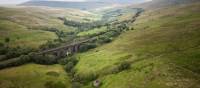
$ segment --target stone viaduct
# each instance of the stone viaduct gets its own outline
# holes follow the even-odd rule
[[[74,43],[66,44],[66,45],[55,48],[50,49],[39,52],[38,54],[43,55],[48,54],[52,54],[56,56],[57,57],[63,57],[67,56],[71,54],[73,54],[79,51],[80,50],[80,46],[83,44],[88,42],[91,41],[95,40],[97,38],[93,38],[84,40]]]

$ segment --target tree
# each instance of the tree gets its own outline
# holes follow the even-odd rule
[[[0,46],[0,55],[3,55],[7,53],[8,50],[9,49],[4,46]]]
[[[90,43],[86,43],[88,44],[84,44],[80,46],[80,52],[84,52],[90,49],[96,48],[98,46],[96,44]]]
[[[64,83],[59,81],[60,82],[48,81],[47,81],[44,86],[47,88],[66,88],[65,84]]]
[[[22,55],[21,57],[20,55],[21,62],[24,63],[31,61],[30,57],[27,55]]]
[[[34,52],[33,52],[29,54],[29,56],[33,62],[39,64],[43,64],[48,65],[57,63],[57,59],[56,56],[52,55],[48,54],[50,55],[40,55]]]
[[[74,65],[74,63],[73,62],[69,62],[64,66],[66,67],[64,67],[67,72],[69,72],[73,69]]]
[[[6,43],[9,43],[10,42],[10,38],[8,37],[6,37],[5,40]]]
[[[81,88],[82,84],[78,82],[73,82],[72,84],[72,88]]]
[[[125,61],[121,63],[118,68],[120,72],[121,71],[122,71],[130,68],[131,64],[128,62]]]
[[[5,46],[4,45],[4,44],[0,42],[0,48]]]

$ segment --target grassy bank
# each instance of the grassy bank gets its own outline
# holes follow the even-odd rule
[[[199,81],[199,52],[199,44],[200,38],[199,23],[199,4],[194,4],[190,5],[171,7],[163,9],[148,11],[142,14],[132,26],[134,26],[136,30],[126,32],[119,37],[111,43],[85,53],[79,54],[80,60],[76,67],[77,73],[80,77],[85,78],[91,77],[93,75],[97,75],[102,82],[101,88],[135,88],[133,87],[142,88],[169,88],[173,87],[180,88],[190,88],[188,87],[196,88],[200,88]],[[113,73],[116,69],[115,67],[125,61],[132,65],[128,70],[122,71],[118,73]],[[90,83],[86,88],[92,88]]]
[[[0,71],[0,87],[3,88],[53,88],[70,88],[71,85],[70,82],[69,78],[67,77],[67,73],[64,71],[62,66],[60,65],[53,65],[49,66],[33,64],[28,64],[19,67],[15,67],[6,69]],[[46,87],[48,86],[53,86],[51,87]],[[52,87],[55,86],[56,84],[56,87]]]

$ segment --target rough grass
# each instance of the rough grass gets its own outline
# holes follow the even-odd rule
[[[83,22],[87,19],[87,21],[92,21],[99,20],[100,16],[99,18],[98,15],[90,13],[90,12],[83,11],[72,9],[59,9],[43,7],[25,7],[16,6],[12,7],[0,7],[0,42],[4,42],[4,40],[7,36],[8,37],[12,40],[11,41],[9,44],[11,46],[26,46],[30,47],[35,48],[49,40],[52,40],[57,38],[55,34],[51,32],[45,31],[41,31],[42,29],[47,28],[55,28],[59,30],[61,30],[65,32],[70,32],[75,31],[76,28],[71,27],[64,25],[62,20],[58,19],[58,17],[64,17],[71,20]]]
[[[53,65],[49,66],[33,64],[29,64],[25,65],[6,69],[0,71],[0,88],[47,88],[44,86],[46,82],[51,81],[55,82],[59,82],[63,83],[66,87],[67,88],[71,88],[71,86],[70,81],[62,67],[63,66],[57,65]],[[49,75],[49,73],[56,73],[56,77],[55,75]]]
[[[44,31],[38,30],[28,30],[25,26],[21,25],[18,24],[10,21],[4,20],[0,20],[0,42],[5,42],[5,38],[9,38],[10,40],[9,45],[14,47],[17,46],[23,46],[23,47],[25,46],[33,48],[37,48],[39,45],[43,44],[49,40],[52,40],[57,38],[55,34],[51,32]]]
[[[58,27],[62,28],[60,30],[66,29],[64,30],[70,30],[70,27],[68,27],[64,26],[62,21],[57,18],[60,17],[66,17],[68,19],[78,21],[83,21],[83,19],[84,17],[90,19],[95,19],[96,17],[96,15],[91,13],[73,9],[57,9],[53,8],[39,7],[20,7],[6,8],[0,7],[0,19],[4,19],[12,21],[20,24],[23,25],[30,27],[46,26],[47,27]],[[92,18],[89,18],[90,17]]]
[[[80,60],[76,67],[77,74],[84,77],[92,74],[96,74],[100,75],[99,79],[103,82],[100,88],[200,88],[200,74],[199,70],[200,64],[199,54],[200,34],[199,28],[200,22],[199,3],[196,4],[173,7],[152,11],[148,11],[142,14],[137,20],[135,24],[133,24],[136,30],[126,32],[119,37],[111,43],[85,53],[79,54]],[[132,67],[128,70],[118,73],[110,75],[101,75],[107,71],[112,71],[112,67],[117,64],[123,61],[128,61],[132,63]],[[90,84],[85,88],[92,88]],[[128,55],[132,57],[123,58]]]

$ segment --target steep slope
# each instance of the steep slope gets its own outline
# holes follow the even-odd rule
[[[127,32],[121,35],[121,36],[111,43],[90,51],[85,53],[79,54],[80,60],[76,67],[76,76],[80,77],[80,79],[88,79],[95,78],[99,80],[102,84],[100,88],[160,88],[200,88],[200,67],[199,50],[200,38],[199,40],[200,34],[199,28],[200,22],[200,14],[199,16],[200,3],[195,4],[170,7],[152,11],[147,11],[140,16],[132,26],[134,26],[135,30]],[[131,64],[130,68],[122,70],[120,66],[124,67],[124,62],[126,66]],[[86,88],[92,88],[90,83]]]

